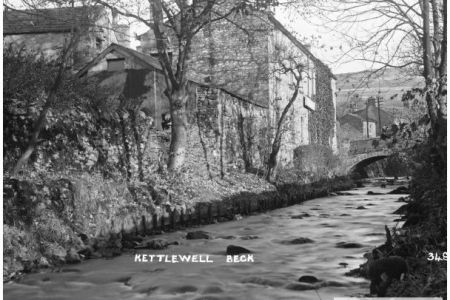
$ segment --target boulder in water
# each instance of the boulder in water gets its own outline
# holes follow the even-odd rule
[[[216,238],[223,239],[237,239],[235,238],[237,237],[233,236],[229,235],[231,236],[219,236]]]
[[[363,206],[359,206],[355,209],[357,209],[362,210],[360,209],[365,209],[367,208]]]
[[[406,274],[408,270],[408,267],[405,260],[401,257],[397,256],[393,256],[391,257],[383,258],[376,260],[369,260],[367,270],[367,274],[371,282],[370,289],[370,293],[379,296],[385,296],[387,290],[393,279],[401,279],[402,274]]]
[[[389,194],[409,194],[409,190],[408,188],[404,186],[401,186],[388,193]]]
[[[197,239],[210,239],[211,237],[209,233],[204,231],[194,231],[192,232],[188,232],[186,236],[186,239],[190,240]]]
[[[234,245],[229,245],[226,250],[226,254],[229,255],[237,255],[241,254],[252,253],[251,251],[243,247]]]
[[[310,214],[306,213],[302,213],[302,214],[291,216],[291,219],[302,219],[306,217],[310,217]]]
[[[310,283],[315,283],[319,282],[319,278],[318,280],[315,276],[309,275],[303,275],[305,276],[301,276],[298,280],[299,282]]]
[[[150,240],[144,241],[133,248],[138,249],[144,249],[159,250],[166,249],[169,245],[169,244],[166,240],[160,239],[153,239],[155,240]]]
[[[342,196],[350,196],[355,195],[355,194],[348,192],[336,192],[337,195]]]
[[[383,193],[373,192],[374,191],[369,191],[368,190],[367,195],[383,195]]]
[[[358,243],[352,242],[338,242],[336,245],[337,248],[351,249],[354,248],[360,248],[364,247],[363,245]]]
[[[292,240],[282,241],[281,244],[290,245],[297,245],[301,244],[314,243],[314,241],[308,238],[301,237]]]
[[[81,258],[79,254],[74,248],[70,248],[68,252],[67,253],[66,258],[66,262],[69,263],[77,263],[81,262]]]

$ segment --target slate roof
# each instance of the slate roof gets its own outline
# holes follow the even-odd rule
[[[128,57],[132,57],[138,60],[142,65],[151,69],[162,70],[160,63],[157,59],[149,55],[144,54],[135,50],[113,43],[103,51],[96,57],[79,71],[77,72],[78,76],[82,76],[91,68],[97,64],[110,52],[115,51],[123,55]]]
[[[378,115],[378,109],[375,105],[371,104],[369,104],[366,112],[366,108],[353,112],[353,114],[360,116],[360,117],[365,120],[367,118],[367,114],[369,119],[369,120],[374,122],[378,124],[379,120]],[[384,126],[393,124],[394,120],[394,118],[391,114],[387,112],[382,109],[380,109],[381,126]]]
[[[342,128],[345,124],[348,124],[360,132],[363,130],[363,122],[366,120],[361,117],[361,116],[354,114],[350,113],[348,114],[347,114],[338,119],[339,122]]]
[[[3,15],[3,35],[38,33],[70,32],[74,23],[77,26],[88,26],[94,24],[94,20],[97,20],[100,15],[104,10],[101,6],[91,6],[89,7],[71,7],[47,9],[27,10],[4,10]]]
[[[343,116],[338,120],[342,126],[345,124],[349,124],[356,129],[362,132],[363,128],[363,124],[368,118],[369,122],[374,122],[376,125],[376,131],[377,135],[380,134],[380,129],[378,124],[379,122],[378,113],[378,109],[374,104],[369,104],[366,112],[366,108],[361,109],[353,112],[352,113],[348,113]],[[380,108],[381,126],[388,126],[394,123],[395,119],[391,114],[381,109]]]

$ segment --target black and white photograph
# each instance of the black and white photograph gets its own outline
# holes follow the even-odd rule
[[[326,300],[395,299],[447,300],[447,4],[446,0],[3,0],[2,105],[3,173],[3,300],[268,300],[275,299]]]

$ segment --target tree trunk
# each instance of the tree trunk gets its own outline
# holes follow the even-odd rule
[[[421,4],[422,9],[423,29],[423,51],[424,75],[426,82],[426,101],[431,123],[431,140],[439,156],[442,163],[446,163],[446,101],[445,99],[446,95],[442,95],[442,89],[441,85],[445,84],[441,78],[437,78],[433,75],[437,73],[445,78],[444,73],[439,74],[440,72],[433,73],[431,56],[432,54],[431,46],[430,13],[430,5],[429,0],[423,0]],[[435,88],[434,80],[437,80],[439,88]],[[446,39],[443,39],[444,50],[446,50]],[[446,65],[446,59],[444,55],[441,59]],[[446,12],[444,15],[444,23],[446,23]]]
[[[179,170],[183,165],[185,160],[187,141],[187,122],[186,105],[188,96],[185,86],[170,94],[170,104],[171,120],[172,124],[171,129],[171,137],[170,150],[168,164],[168,170],[173,171]]]
[[[61,84],[64,70],[64,64],[62,63],[59,68],[58,73],[52,86],[49,92],[48,96],[41,112],[37,120],[34,125],[34,128],[29,141],[26,149],[17,162],[13,170],[13,175],[17,175],[27,163],[31,155],[34,151],[36,147],[40,133],[44,126],[46,121],[46,116],[48,112],[53,105],[56,98],[56,94]]]
[[[131,121],[131,125],[136,145],[137,156],[138,164],[138,176],[140,181],[144,181],[143,162],[143,151],[141,147],[141,142],[142,140],[138,131],[137,115],[137,111],[135,110],[131,110],[130,113]]]
[[[281,147],[281,142],[283,130],[282,128],[284,124],[285,119],[289,111],[296,99],[298,94],[301,78],[296,81],[295,90],[293,94],[285,108],[284,108],[279,120],[278,119],[277,127],[273,143],[272,144],[272,150],[269,156],[267,167],[267,171],[266,180],[270,182],[272,174],[277,164],[277,156]]]
[[[119,118],[121,130],[122,139],[124,150],[125,162],[125,166],[126,178],[128,182],[132,176],[131,171],[131,161],[130,148],[127,139],[126,126],[125,121],[123,116],[123,112],[119,112]]]
[[[238,112],[237,121],[238,129],[240,142],[242,149],[242,156],[244,163],[246,173],[247,172],[251,171],[252,165],[252,159],[248,149],[246,140],[245,135],[244,122],[244,118],[241,111]]]

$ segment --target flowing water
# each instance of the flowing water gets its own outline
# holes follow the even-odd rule
[[[397,202],[399,195],[367,195],[368,190],[386,193],[389,189],[371,186],[348,191],[354,195],[324,197],[307,201],[301,204],[247,217],[241,220],[210,225],[188,230],[202,230],[210,233],[216,238],[205,240],[185,240],[186,231],[178,231],[158,237],[181,243],[164,250],[139,250],[141,254],[209,254],[213,263],[193,263],[135,262],[135,254],[129,253],[109,260],[101,259],[89,260],[77,265],[67,265],[59,272],[45,272],[27,275],[19,282],[4,284],[4,299],[195,299],[332,299],[337,296],[361,296],[368,292],[369,281],[360,278],[348,277],[343,274],[365,262],[362,255],[385,241],[384,225],[394,226],[396,216],[391,213],[404,203]],[[253,252],[254,262],[226,263],[225,248],[231,244],[246,247]],[[298,277],[311,274],[320,280],[313,290],[310,285],[298,282]],[[313,243],[299,244],[282,243],[301,237],[312,239]],[[358,248],[339,248],[335,246],[341,242],[363,244]],[[299,219],[291,218],[304,212],[310,215]]]

